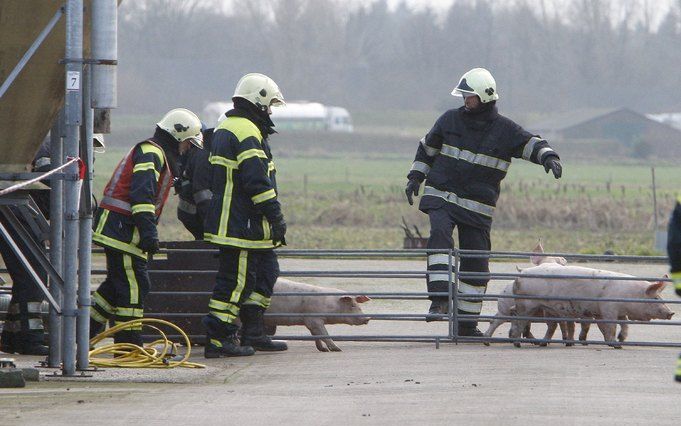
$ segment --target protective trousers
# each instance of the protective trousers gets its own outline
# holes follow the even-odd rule
[[[204,320],[209,337],[219,339],[229,337],[236,332],[237,328],[233,323],[239,314],[242,305],[255,305],[265,309],[269,308],[274,285],[279,275],[279,266],[276,254],[273,250],[249,250],[226,248],[220,248],[219,267],[212,297],[209,302],[209,311]]]
[[[12,294],[2,332],[1,341],[2,348],[8,352],[18,352],[23,353],[23,348],[43,344],[44,336],[44,327],[41,315],[41,306],[44,298],[43,293],[5,239],[0,236],[0,251],[12,281]],[[20,240],[19,236],[10,226],[7,220],[0,213],[0,220],[20,250],[29,261],[32,267],[43,283],[47,284],[47,274],[30,254],[26,245]]]
[[[150,289],[150,284],[146,261],[126,253],[105,248],[107,264],[107,276],[93,296],[94,305],[91,311],[91,337],[102,331],[108,321],[112,319],[116,325],[132,320],[143,318],[144,310],[144,300]],[[114,336],[115,342],[141,343],[141,325],[126,328]]]
[[[457,227],[459,239],[459,248],[465,250],[491,250],[490,229],[475,228],[462,223],[458,223],[452,213],[447,207],[428,210],[431,229],[427,249],[450,249],[454,247],[453,230]],[[448,272],[449,256],[445,253],[428,254],[428,270],[427,287],[429,293],[438,292],[448,293],[449,276]],[[458,294],[466,296],[475,295],[485,295],[488,279],[484,278],[465,278],[458,281]],[[489,272],[489,257],[460,257],[459,272]],[[473,298],[459,299],[457,307],[458,314],[480,315],[482,307],[482,300]],[[430,296],[431,301],[439,298],[446,299],[447,296]],[[472,325],[477,325],[477,321],[470,321]]]

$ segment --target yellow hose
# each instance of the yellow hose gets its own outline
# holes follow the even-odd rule
[[[94,348],[89,353],[89,363],[94,366],[103,367],[148,368],[172,368],[176,367],[199,368],[204,368],[205,365],[188,361],[191,353],[191,343],[189,338],[182,329],[168,321],[151,318],[144,318],[119,324],[110,328],[94,337],[90,341],[90,347]],[[140,325],[154,329],[160,334],[162,338],[142,347],[128,343],[117,343],[94,347],[98,343],[121,330],[140,326]],[[164,325],[172,328],[177,331],[184,339],[186,350],[182,358],[176,361],[178,345],[169,340],[164,332],[155,325]],[[100,357],[100,355],[112,355],[113,357]]]

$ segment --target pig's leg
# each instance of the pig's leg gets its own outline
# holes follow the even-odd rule
[[[575,326],[574,322],[565,321],[561,321],[559,324],[561,332],[562,340],[565,341],[574,340],[574,332]],[[573,343],[565,343],[566,346],[573,346]]]
[[[485,337],[491,337],[495,331],[499,326],[505,322],[505,320],[497,319],[495,319],[491,321],[489,326],[487,330],[484,334]],[[484,345],[489,346],[491,342],[484,342]],[[497,316],[501,315],[498,312],[496,316]]]
[[[621,349],[623,347],[615,343],[616,324],[603,323],[598,323],[598,326],[602,333],[606,342],[611,346],[617,349]],[[611,319],[606,317],[605,317],[602,319]]]
[[[521,338],[523,333],[530,325],[530,321],[524,320],[513,320],[512,323],[511,328],[509,332],[509,338],[514,339]],[[515,342],[513,343],[515,347],[520,347],[520,342]]]
[[[621,329],[620,332],[617,337],[620,342],[624,342],[628,336],[628,328],[629,328],[628,324],[624,323],[620,324]],[[617,319],[621,320],[626,320],[627,318],[626,316],[622,316]]]
[[[522,337],[522,333],[530,326],[531,322],[528,320],[513,320],[511,328],[509,332],[509,338],[514,339]],[[538,312],[536,307],[534,308],[526,306],[522,301],[516,302],[516,307],[512,311],[511,315],[516,316],[537,316]],[[515,342],[513,343],[515,347],[520,347],[520,342]]]
[[[321,318],[310,318],[310,320],[306,322],[306,326],[310,331],[312,335],[317,335],[328,336],[329,334]],[[331,351],[335,351],[339,352],[342,350],[329,338],[322,338],[315,341],[317,349],[323,352]],[[323,345],[326,344],[326,347]]]
[[[563,340],[571,341],[574,340],[575,326],[575,322],[570,321],[561,323],[562,327],[564,324],[565,330],[561,329],[563,333]],[[574,343],[566,343],[565,345],[569,347],[574,345]]]
[[[583,342],[583,346],[588,344],[584,342],[587,340],[587,337],[591,324],[590,322],[580,322],[581,329],[580,331],[579,340]]]
[[[544,335],[543,339],[549,341],[553,336],[557,327],[558,323],[554,321],[550,321],[548,322],[547,323],[547,330],[545,336]],[[545,341],[538,344],[541,345],[539,346],[546,347],[549,343]],[[561,332],[563,328],[562,324],[561,323]]]

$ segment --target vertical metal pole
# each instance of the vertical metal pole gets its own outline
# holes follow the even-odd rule
[[[453,331],[452,329],[453,336],[455,343],[458,339],[458,330],[459,326],[458,309],[459,305],[458,296],[459,268],[460,262],[460,254],[459,250],[455,248],[453,251],[455,256],[454,262],[453,281],[453,285],[450,290],[453,297],[453,308],[451,313],[452,317]],[[451,257],[451,250],[450,255]]]
[[[448,336],[450,339],[454,339],[453,318],[453,311],[455,304],[453,301],[453,295],[452,291],[454,278],[453,275],[453,259],[451,248],[448,253]]]
[[[654,232],[657,233],[658,229],[658,213],[656,193],[656,184],[655,171],[655,167],[651,167],[652,179],[652,187],[653,203],[654,225]]]
[[[63,361],[62,374],[66,376],[75,374],[76,336],[76,322],[77,304],[76,299],[79,217],[78,212],[79,190],[78,174],[79,166],[75,163],[65,169],[66,176],[65,187],[65,200],[64,213],[65,217],[64,234],[64,287],[63,314]],[[65,117],[66,131],[65,152],[68,157],[78,157],[79,127],[81,123],[82,106],[81,91],[83,40],[83,0],[68,0],[66,4],[66,46]]]
[[[93,65],[91,96],[91,104],[92,108],[109,109],[117,107],[117,76],[116,72],[117,54],[117,12],[118,0],[92,0],[92,34],[91,38],[92,52],[92,58],[100,62]]]
[[[90,106],[92,75],[92,66],[88,66],[83,75],[83,110],[84,124],[81,130],[81,156],[85,164],[87,172],[83,184],[83,189],[81,193],[79,242],[78,261],[79,265],[78,282],[78,307],[76,336],[77,344],[77,370],[87,370],[89,366],[89,323],[91,299],[90,294],[92,218],[91,188],[93,156],[93,130],[94,112]]]
[[[53,179],[50,184],[51,188],[50,195],[50,262],[59,275],[63,277],[62,249],[63,211],[63,181],[59,179]],[[61,340],[62,330],[61,317],[51,306],[49,320],[49,348],[48,367],[57,368],[61,366]],[[63,110],[60,111],[50,131],[50,152],[52,169],[63,165],[63,144],[62,140],[63,130],[62,122],[63,118]],[[59,305],[62,306],[62,295],[58,286],[50,285],[50,292]]]

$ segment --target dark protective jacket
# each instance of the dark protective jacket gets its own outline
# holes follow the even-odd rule
[[[203,149],[192,147],[185,156],[181,159],[180,176],[175,185],[179,199],[177,211],[177,217],[184,226],[197,239],[203,239],[203,225],[212,195],[210,187],[211,183],[210,164],[209,159],[214,129],[210,128],[203,131]]]
[[[513,158],[521,158],[541,165],[550,157],[559,157],[545,140],[526,131],[516,123],[498,113],[495,105],[489,104],[479,113],[471,113],[463,107],[445,112],[420,142],[408,179],[426,180],[419,207],[424,212],[445,206],[453,210],[454,215],[461,223],[489,230],[500,191],[500,184],[507,172]]]
[[[669,222],[668,233],[667,251],[671,269],[671,277],[673,281],[677,295],[681,296],[681,196],[679,196],[671,217]]]
[[[270,223],[282,217],[280,204],[277,198],[276,175],[275,167],[267,138],[272,132],[273,123],[257,111],[246,101],[235,97],[235,109],[228,111],[227,118],[215,129],[210,155],[212,196],[204,225],[204,239],[218,245],[244,249],[271,249],[275,247],[271,238]]]
[[[145,260],[148,256],[138,247],[139,241],[150,238],[158,239],[156,226],[172,184],[173,174],[171,170],[177,169],[175,164],[177,145],[170,135],[158,129],[154,137],[139,143],[133,147],[118,165],[104,191],[104,195],[95,215],[93,227],[93,242],[101,246],[129,253]]]

